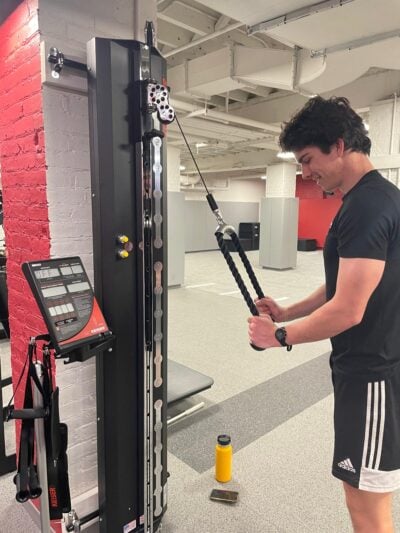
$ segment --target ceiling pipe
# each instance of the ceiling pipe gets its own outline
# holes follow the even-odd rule
[[[297,9],[283,15],[254,24],[247,29],[250,36],[254,33],[262,31],[266,32],[278,27],[298,20],[311,15],[317,14],[323,11],[338,7],[341,7],[348,3],[355,1],[353,0],[324,0],[324,1]]]
[[[310,55],[313,58],[322,56],[326,56],[330,54],[347,50],[349,51],[372,44],[384,41],[391,39],[400,37],[400,30],[395,30],[393,31],[387,32],[366,37],[337,45],[323,49],[315,50],[311,50]]]
[[[293,92],[298,90],[298,83],[299,59],[299,55],[300,47],[296,46],[294,48],[292,60],[292,81],[291,83]]]
[[[190,112],[195,112],[199,111],[199,117],[209,118],[213,118],[231,123],[275,133],[280,133],[281,129],[280,127],[239,116],[217,111],[198,107],[192,104],[173,99],[170,99],[172,107]]]
[[[206,35],[202,37],[173,50],[162,55],[166,58],[173,56],[179,53],[190,49],[196,46],[213,39],[218,37],[224,34],[239,28],[246,26],[241,22],[237,22],[215,32]]]

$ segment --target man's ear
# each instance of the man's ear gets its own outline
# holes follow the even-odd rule
[[[335,144],[335,146],[337,150],[338,156],[343,156],[345,150],[345,146],[344,141],[342,138],[338,138]]]

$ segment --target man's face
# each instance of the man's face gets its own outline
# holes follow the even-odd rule
[[[298,162],[302,167],[302,177],[307,180],[311,179],[317,183],[324,191],[333,191],[341,186],[343,177],[342,172],[342,161],[340,149],[337,145],[333,145],[329,153],[325,154],[317,146],[308,146],[300,150],[294,152],[296,158]]]

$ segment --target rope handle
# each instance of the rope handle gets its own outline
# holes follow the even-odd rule
[[[243,297],[249,309],[253,316],[259,316],[258,310],[252,299],[238,270],[223,239],[223,233],[218,230],[215,234],[220,249],[236,282]],[[236,248],[240,256],[254,287],[254,279],[261,294],[263,294],[256,279],[254,273],[245,253],[235,233],[231,229],[230,236],[235,235],[236,237],[236,243],[234,242]],[[265,350],[251,343],[250,344],[252,348],[258,351],[262,351]],[[242,260],[244,256],[245,260]],[[240,248],[241,254],[239,251]]]
[[[246,270],[248,276],[259,299],[265,298],[265,296],[259,284],[252,267],[243,248],[237,235],[235,232],[230,231],[229,235],[230,235],[232,241],[234,246],[239,254],[239,255]]]
[[[258,309],[254,303],[249,292],[246,287],[244,282],[236,266],[226,245],[223,237],[223,233],[217,231],[215,234],[219,247],[237,284],[240,291],[252,315],[257,316],[259,315]],[[247,266],[246,269],[247,272]]]

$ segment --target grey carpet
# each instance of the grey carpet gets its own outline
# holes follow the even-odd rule
[[[168,441],[168,450],[200,474],[211,468],[214,462],[214,455],[212,451],[215,445],[217,435],[226,433],[231,435],[234,451],[240,450],[299,413],[323,399],[332,392],[329,364],[329,354],[327,353],[236,395],[216,405],[212,405],[200,412],[170,427]]]

